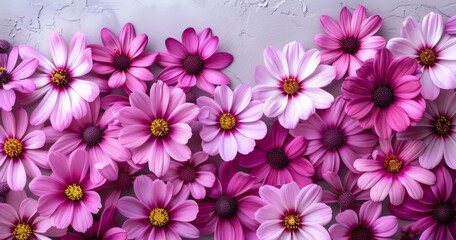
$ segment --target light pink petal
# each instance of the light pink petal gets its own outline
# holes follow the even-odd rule
[[[333,50],[340,49],[341,47],[341,42],[337,39],[331,36],[326,35],[322,34],[317,34],[314,38],[314,40],[317,46],[321,47],[321,48]]]
[[[81,97],[85,100],[89,102],[95,101],[96,96],[97,98],[100,92],[98,85],[93,82],[87,81],[86,80],[74,79],[74,80],[70,85],[79,95]]]
[[[131,125],[124,127],[119,133],[119,140],[122,145],[128,148],[135,148],[140,146],[148,140],[151,136],[150,130],[149,130],[147,126],[141,125]]]
[[[265,116],[272,118],[280,115],[283,114],[286,108],[288,103],[288,99],[287,97],[283,97],[281,93],[277,93],[267,98],[267,99],[264,104],[264,112]],[[282,125],[285,123],[281,123]]]
[[[244,239],[244,236],[243,229],[240,223],[237,219],[238,218],[233,218],[229,219],[220,219],[217,224],[216,224],[214,233],[215,239]]]
[[[436,176],[429,170],[422,168],[419,166],[407,166],[405,170],[404,168],[404,173],[409,177],[415,180],[416,181],[426,185],[434,185],[436,181]]]
[[[320,63],[320,52],[315,49],[311,49],[304,53],[304,54],[300,60],[298,68],[299,70],[297,78],[298,80],[305,81],[305,79],[315,72],[317,68]]]
[[[73,37],[70,44],[70,48],[69,51],[70,55],[68,57],[68,63],[67,65],[72,69],[74,69],[74,66],[79,64],[84,61],[85,56],[85,52],[87,45],[85,35],[79,32],[73,36]],[[92,58],[90,58],[91,62]]]
[[[50,116],[58,99],[58,93],[53,91],[49,89],[48,93],[47,93],[32,113],[30,118],[30,122],[32,125],[36,125],[44,123]]]
[[[382,211],[382,206],[380,202],[370,201],[366,201],[361,207],[359,212],[360,224],[362,224],[365,226],[372,226],[373,223],[377,220],[380,215]]]
[[[128,196],[120,198],[118,203],[117,206],[118,211],[124,216],[131,219],[139,219],[146,218],[150,215],[150,210],[145,207],[138,199]]]
[[[198,53],[201,57],[202,60],[205,60],[211,57],[215,52],[218,46],[219,42],[219,41],[218,37],[212,37],[203,44],[201,45],[199,45]]]
[[[25,79],[31,76],[35,71],[38,66],[39,63],[38,60],[37,60],[33,58],[28,58],[24,60],[10,73],[11,76],[9,77],[15,80],[24,79]]]
[[[144,81],[148,81],[154,79],[154,76],[148,69],[140,67],[130,67],[128,70],[128,72],[139,80]]]
[[[388,238],[394,236],[396,233],[398,229],[399,224],[397,218],[394,216],[386,216],[378,218],[373,224],[372,227],[372,231],[375,232],[375,236],[384,238]]]
[[[50,35],[49,40],[49,48],[54,62],[56,67],[59,68],[64,68],[66,67],[67,59],[67,47],[65,41],[60,33],[56,32],[52,32]]]
[[[227,133],[223,135],[225,136],[220,137],[222,138],[222,143],[219,147],[219,153],[221,157],[224,161],[229,161],[234,159],[237,153],[238,149],[237,145],[236,140],[233,135],[234,134],[228,133]]]
[[[191,201],[187,200],[175,205],[169,210],[173,220],[183,222],[189,222],[195,220],[196,217],[198,212],[198,206],[195,201]]]
[[[122,49],[119,41],[112,31],[106,28],[103,28],[101,31],[101,36],[103,44],[107,49],[109,49],[112,54],[118,56],[116,55],[120,55]]]
[[[158,177],[165,175],[165,174],[169,168],[170,160],[170,155],[167,151],[163,145],[163,143],[159,143],[158,141],[155,141],[154,147],[149,151],[148,162],[149,170],[151,171]],[[180,154],[188,155],[188,156],[187,160],[189,158],[191,153],[189,148],[184,145],[174,144],[177,146],[182,148],[187,151],[183,153]],[[183,149],[171,149],[168,145],[168,149],[171,151],[180,151]],[[178,159],[182,161],[187,159]]]
[[[328,34],[338,39],[343,39],[343,33],[338,24],[330,17],[326,15],[322,15],[320,18],[320,20],[323,30]]]
[[[66,90],[64,90],[59,93],[59,96],[57,100],[56,106],[52,112],[50,119],[52,125],[56,130],[61,131],[67,128],[70,124],[73,118],[71,110],[71,97],[76,97],[74,96],[70,96]]]
[[[164,141],[164,146],[167,154],[169,154],[169,156],[178,161],[184,161],[190,158],[191,154],[191,150],[190,149],[187,145],[178,143],[179,142],[171,141]]]
[[[432,67],[428,68],[429,70],[430,78],[435,85],[440,88],[445,89],[451,89],[456,88],[456,73],[454,72],[450,69],[442,64],[438,63],[435,63]]]
[[[279,49],[273,47],[269,47],[264,50],[264,61],[266,66],[270,72],[275,78],[280,79],[285,79],[289,77],[288,63],[284,55]]]
[[[7,183],[11,190],[16,191],[22,191],[24,188],[26,184],[27,179],[25,170],[24,166],[21,161],[13,161],[8,164],[7,177]]]
[[[441,38],[444,31],[445,26],[443,22],[442,16],[433,12],[428,13],[423,19],[422,26],[422,31],[425,41],[431,48],[435,46]]]
[[[324,87],[328,85],[335,79],[336,75],[336,68],[332,66],[326,65],[319,65],[315,70],[308,78],[304,80],[304,88],[320,88]]]
[[[358,37],[361,38],[369,37],[376,33],[380,28],[382,24],[382,19],[379,15],[369,16],[366,20],[365,19],[361,25],[360,31]]]
[[[424,194],[423,190],[420,184],[411,178],[406,176],[398,176],[398,178],[401,184],[406,188],[408,195],[414,199],[419,199],[423,198],[423,194]]]
[[[352,29],[351,28],[352,16],[350,12],[347,7],[343,7],[340,12],[339,15],[339,25],[341,29],[345,36],[349,36],[353,35]]]
[[[350,56],[347,54],[343,54],[332,64],[335,68],[336,66],[336,79],[340,79],[346,75],[350,62]]]
[[[120,44],[122,47],[122,52],[128,52],[129,49],[136,35],[136,33],[134,27],[132,23],[126,23],[123,27],[119,35],[119,40]]]
[[[171,38],[167,38],[165,41],[165,44],[168,51],[173,55],[174,55],[180,59],[185,59],[189,53],[188,52],[184,45],[175,39]]]
[[[214,99],[220,106],[224,113],[228,113],[231,111],[233,102],[233,93],[231,89],[227,86],[226,85],[222,85],[222,86],[217,87],[214,94]]]
[[[392,185],[389,193],[390,203],[393,205],[399,205],[403,202],[405,195],[405,189],[403,185],[401,184],[396,180]]]
[[[13,106],[15,103],[16,99],[16,95],[14,91],[15,90],[10,89],[8,90],[1,90],[0,93],[0,108],[6,111],[11,111]]]

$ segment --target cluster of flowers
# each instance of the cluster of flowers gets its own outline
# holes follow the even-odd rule
[[[25,240],[58,237],[62,239],[170,239],[193,238],[213,233],[216,240],[269,239],[393,239],[399,228],[398,218],[413,221],[400,227],[405,239],[417,236],[421,239],[456,239],[456,154],[456,92],[456,20],[455,16],[445,24],[442,16],[431,12],[419,23],[408,17],[401,28],[401,36],[388,41],[376,35],[383,20],[377,15],[368,17],[364,7],[359,6],[352,13],[345,7],[341,10],[338,23],[327,16],[321,16],[321,24],[326,34],[315,35],[315,43],[324,50],[305,50],[299,42],[288,43],[282,50],[269,46],[264,52],[264,65],[257,66],[254,76],[256,83],[254,87],[242,84],[231,91],[229,78],[220,70],[232,64],[233,55],[217,51],[219,40],[208,28],[198,33],[192,28],[184,30],[181,42],[171,37],[166,40],[167,51],[156,53],[144,52],[148,42],[147,34],[137,35],[132,24],[125,24],[118,37],[109,29],[101,29],[102,45],[88,45],[83,34],[75,34],[68,47],[60,33],[52,33],[49,40],[51,60],[29,46],[9,47],[6,41],[0,42],[0,102],[1,114],[0,139],[0,238]],[[335,97],[323,89],[334,81],[341,84],[341,96]],[[156,78],[148,69],[154,62],[164,68]],[[269,134],[263,116],[275,119]],[[392,215],[382,216],[382,204],[386,201]],[[198,97],[190,91],[195,86],[208,93]],[[314,182],[330,185],[325,190]],[[220,156],[224,163],[218,164],[216,155]],[[334,215],[335,223],[326,227]],[[339,172],[347,172],[341,179]]]

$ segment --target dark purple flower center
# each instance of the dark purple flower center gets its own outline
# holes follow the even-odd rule
[[[382,108],[386,108],[387,107],[393,103],[395,98],[393,90],[390,86],[380,86],[375,89],[373,93],[372,98],[373,101],[375,106]]]
[[[182,167],[180,171],[180,175],[179,175],[182,180],[186,182],[191,182],[195,179],[196,175],[196,173],[195,169],[192,165],[188,165],[188,164]]]
[[[357,38],[351,37],[347,37],[341,41],[342,46],[342,50],[347,53],[350,54],[355,54],[358,50],[360,46],[360,43]]]
[[[435,133],[441,136],[447,136],[451,131],[451,123],[450,119],[445,116],[439,116],[433,123],[433,129]]]
[[[4,67],[0,67],[0,87],[5,84],[8,83],[9,79],[9,75],[5,68]]]
[[[192,55],[186,57],[183,62],[183,66],[187,73],[194,75],[198,74],[199,73],[203,70],[204,64],[203,60],[197,55]]]
[[[102,139],[103,131],[99,128],[96,126],[89,126],[85,128],[82,134],[83,140],[86,144],[90,146],[94,146],[99,143]]]
[[[223,195],[216,201],[215,206],[215,213],[221,218],[229,218],[235,215],[238,209],[237,201],[233,198],[225,195]]]
[[[369,227],[366,227],[362,225],[359,225],[353,229],[352,234],[352,240],[371,240],[373,237],[373,235]]]
[[[282,149],[274,149],[268,153],[268,157],[267,159],[272,168],[277,169],[282,169],[288,166],[289,162],[289,160],[285,153]]]
[[[454,220],[455,216],[455,210],[452,205],[451,205],[447,203],[440,203],[435,206],[433,214],[433,217],[438,223],[443,224],[447,224]]]
[[[119,173],[118,178],[115,185],[117,188],[121,190],[126,189],[128,188],[132,181],[130,176],[128,174],[124,173]]]
[[[130,58],[127,56],[123,54],[122,54],[115,57],[114,56],[113,64],[115,69],[121,71],[125,71],[129,69],[130,65]]]
[[[339,205],[341,209],[341,211],[344,211],[348,209],[353,209],[355,201],[355,199],[354,195],[350,192],[343,192],[343,193],[339,195],[338,202]]]
[[[344,145],[345,141],[345,137],[343,133],[343,132],[338,129],[329,129],[324,133],[323,137],[323,141],[325,145],[328,149],[335,150],[339,148]]]

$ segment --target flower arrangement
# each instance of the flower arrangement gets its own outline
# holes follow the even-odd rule
[[[264,49],[264,65],[258,65],[252,75],[257,85],[230,86],[230,78],[223,72],[237,57],[219,50],[219,38],[209,29],[185,29],[180,40],[170,37],[165,41],[166,50],[154,52],[146,51],[149,38],[145,33],[137,35],[132,23],[125,24],[117,37],[114,29],[102,28],[101,33],[102,45],[88,43],[83,33],[76,33],[69,43],[59,32],[49,36],[50,58],[27,45],[11,46],[3,39],[0,44],[0,239],[104,239],[108,240],[143,239],[169,240],[213,235],[214,240],[339,240],[394,239],[456,239],[456,154],[456,70],[456,16],[444,23],[444,16],[431,12],[418,24],[411,16],[403,23],[400,36],[387,40],[377,34],[383,20],[379,15],[368,16],[365,8],[359,5],[352,14],[346,6],[341,9],[338,22],[325,15],[320,17],[323,33],[313,38],[319,49],[308,49],[296,40],[286,44],[282,50],[272,45]],[[341,95],[335,95],[324,89],[335,82],[340,87]],[[164,68],[155,76],[149,68],[156,64]]]

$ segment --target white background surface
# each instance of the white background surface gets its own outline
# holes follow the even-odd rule
[[[263,63],[263,49],[270,45],[281,48],[287,43],[294,40],[301,42],[306,49],[315,48],[313,38],[315,34],[322,33],[319,18],[322,13],[337,19],[338,14],[342,6],[347,6],[352,10],[361,3],[367,8],[369,15],[378,14],[385,20],[379,34],[388,39],[399,35],[399,30],[406,16],[413,16],[418,20],[431,11],[439,12],[446,19],[456,13],[456,0],[407,0],[403,1],[393,0],[371,0],[365,1],[347,0],[215,0],[61,0],[0,0],[0,39],[6,39],[14,45],[28,44],[49,56],[47,39],[50,32],[55,31],[61,32],[68,41],[76,31],[80,31],[86,34],[89,43],[101,43],[100,28],[107,27],[117,34],[126,22],[134,23],[137,33],[146,33],[149,37],[148,51],[165,51],[164,41],[168,36],[179,39],[183,30],[192,25],[198,32],[206,27],[212,28],[214,34],[220,37],[219,51],[230,52],[234,57],[234,63],[223,71],[231,78],[233,87],[241,83],[254,84],[253,75],[256,66]],[[332,85],[333,92],[337,92],[338,83]],[[158,74],[159,68],[154,66],[154,72]]]

